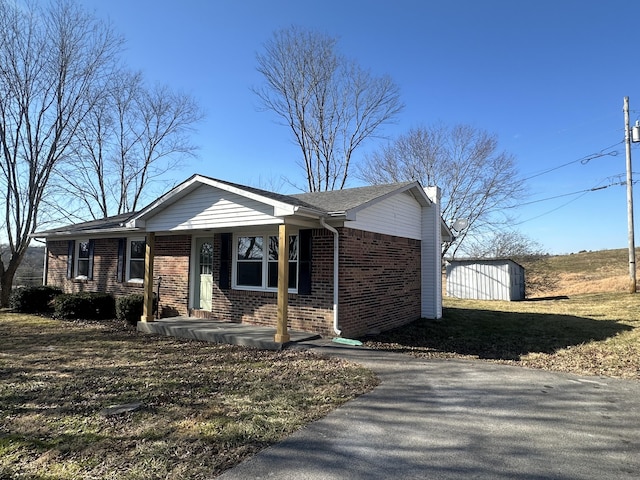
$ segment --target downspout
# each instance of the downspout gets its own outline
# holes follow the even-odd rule
[[[325,223],[324,218],[320,217],[320,224],[326,229],[333,233],[334,237],[334,247],[333,270],[333,329],[336,335],[341,336],[341,330],[339,329],[338,314],[339,288],[339,235],[338,231],[333,227]]]

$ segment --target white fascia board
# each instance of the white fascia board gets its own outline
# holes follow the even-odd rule
[[[293,205],[289,205],[283,204],[285,205],[275,205],[274,208],[274,216],[276,217],[280,217],[289,216],[295,214],[296,210],[296,209]]]
[[[137,218],[136,218],[129,220],[125,225],[129,228],[143,228],[147,225],[146,224],[145,220]]]

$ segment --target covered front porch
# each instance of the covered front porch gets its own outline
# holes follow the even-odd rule
[[[141,321],[137,323],[137,330],[144,333],[154,334],[199,340],[208,342],[239,345],[268,350],[280,350],[290,344],[316,340],[322,338],[318,334],[288,329],[289,341],[284,343],[275,341],[276,328],[237,323],[226,322],[217,320],[186,317],[173,317],[160,319],[150,322]]]
[[[289,295],[290,247],[289,224],[282,223],[277,226],[277,243],[276,247],[277,267],[277,315],[275,319],[275,328],[263,327],[259,332],[248,325],[230,322],[210,322],[204,329],[205,333],[199,333],[209,337],[211,342],[216,337],[224,339],[219,343],[234,343],[270,349],[280,349],[284,345],[295,340],[288,328],[288,299]],[[156,236],[156,232],[146,232],[145,243],[143,292],[143,312],[139,322],[138,330],[150,333],[162,333],[163,327],[150,325],[156,321],[153,305],[154,299],[154,269]],[[197,275],[194,269],[191,273],[193,278],[197,277],[199,286],[196,290],[205,301],[198,301],[199,306],[211,312],[211,301],[213,278],[213,267],[209,263],[206,275],[202,274],[202,255],[199,248],[195,252],[193,263],[201,273]],[[187,331],[182,335],[170,335],[193,337],[193,323],[201,320],[189,319],[186,324],[172,329],[182,332]],[[242,336],[225,334],[220,335],[220,331],[224,325],[233,332],[242,332]],[[211,262],[213,255],[213,243],[208,243],[207,251]],[[202,294],[205,283],[201,278],[208,277],[206,284],[208,289],[206,294]],[[261,339],[270,332],[271,339],[268,343]],[[237,342],[249,342],[253,337],[255,345]],[[189,303],[194,304],[194,296]],[[233,341],[223,340],[230,337]],[[295,253],[297,261],[297,250]],[[231,248],[230,244],[227,249]]]

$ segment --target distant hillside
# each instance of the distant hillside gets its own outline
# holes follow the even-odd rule
[[[545,281],[540,282],[540,287],[530,296],[551,295],[573,295],[583,293],[595,293],[616,291],[627,292],[629,279],[628,254],[628,249],[615,249],[545,257],[543,261],[533,264],[523,263],[528,272],[532,271],[532,275],[540,275]],[[640,249],[637,253],[640,260]],[[637,276],[640,280],[640,270]]]
[[[21,265],[18,269],[14,278],[13,287],[24,286],[42,285],[44,265],[44,257],[45,247],[29,247]]]

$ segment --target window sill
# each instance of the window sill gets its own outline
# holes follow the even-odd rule
[[[233,285],[232,288],[233,290],[244,291],[249,291],[263,293],[278,293],[278,288],[273,288],[253,287],[237,285]],[[289,294],[297,294],[299,290],[290,288],[288,291]]]

